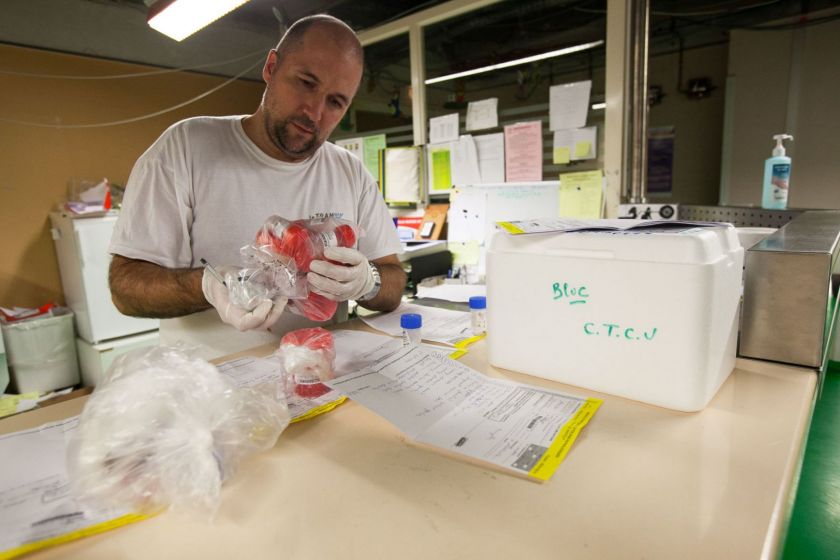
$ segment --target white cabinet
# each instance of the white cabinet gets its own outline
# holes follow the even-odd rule
[[[86,341],[93,344],[130,335],[159,329],[159,320],[131,317],[121,314],[112,303],[108,282],[108,272],[111,256],[107,251],[117,216],[92,217],[86,218],[73,217],[60,212],[52,212],[50,216],[66,304],[74,311],[77,334]]]
[[[76,339],[77,352],[82,375],[82,384],[87,387],[95,387],[102,379],[116,357],[132,350],[159,344],[159,335],[157,331],[129,336],[97,344],[92,344],[81,338]]]

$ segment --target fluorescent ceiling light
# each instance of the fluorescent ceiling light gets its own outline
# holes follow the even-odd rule
[[[591,105],[591,109],[594,110],[600,110],[605,109],[606,105],[605,101],[600,103],[595,103]]]
[[[425,84],[432,84],[467,76],[524,64],[540,60],[561,56],[594,48],[604,44],[604,40],[599,40],[592,42],[578,45],[527,57],[484,67],[429,79],[425,80]]]
[[[148,18],[149,26],[177,41],[180,41],[223,16],[249,0],[158,0],[155,4],[151,5]]]

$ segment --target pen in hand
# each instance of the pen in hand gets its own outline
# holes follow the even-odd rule
[[[228,287],[225,281],[212,265],[209,264],[204,258],[200,258],[200,263],[204,266],[206,270],[208,270],[213,277],[220,282],[223,286]]]

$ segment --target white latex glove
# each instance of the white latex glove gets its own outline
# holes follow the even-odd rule
[[[329,247],[324,249],[324,257],[330,260],[346,264],[335,264],[321,260],[313,260],[310,265],[310,271],[307,275],[307,279],[313,291],[331,300],[337,301],[358,300],[371,291],[375,283],[367,258],[360,252],[352,248],[338,247]]]
[[[265,330],[272,326],[280,317],[284,310],[287,302],[287,297],[278,297],[273,300],[263,300],[252,310],[248,310],[233,304],[230,300],[228,288],[219,281],[205,268],[202,279],[202,291],[208,302],[215,307],[222,321],[233,326],[239,331],[256,330]],[[216,270],[223,279],[230,273],[236,274],[239,269],[235,267],[217,267]]]

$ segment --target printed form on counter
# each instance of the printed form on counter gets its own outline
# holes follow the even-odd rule
[[[373,316],[365,316],[360,319],[373,328],[394,336],[399,336],[403,332],[400,323],[400,316],[405,313],[414,313],[422,316],[422,339],[461,348],[478,340],[482,337],[473,336],[470,316],[469,312],[457,311],[413,304],[402,303],[397,309],[389,313],[384,313]]]
[[[283,393],[282,378],[282,362],[273,356],[262,358],[247,356],[222,363],[217,366],[219,371],[239,387],[252,387],[264,384],[275,384],[279,393]],[[330,391],[316,398],[305,398],[295,394],[286,396],[287,404],[292,423],[306,420],[330,411],[345,401],[345,397],[334,391]]]
[[[0,559],[4,560],[17,557],[34,551],[116,528],[149,517],[124,510],[98,508],[80,502],[71,492],[66,460],[68,442],[78,426],[79,415],[64,420],[21,431],[0,436],[0,543]]]
[[[345,330],[331,331],[336,353],[334,368],[335,375],[339,376],[356,371],[365,367],[385,352],[384,346],[395,342],[401,345],[403,341],[388,336],[361,331]],[[276,384],[278,391],[282,392],[282,363],[278,358],[271,356],[262,358],[250,356],[245,356],[217,365],[219,371],[240,387],[252,387],[263,384]],[[295,394],[285,395],[292,423],[310,419],[334,409],[345,401],[346,397],[336,391],[332,390],[316,398],[305,398]],[[442,355],[455,359],[466,353],[465,349],[460,348],[454,351],[449,348],[429,346],[431,351],[438,351]]]
[[[565,457],[577,437],[603,402],[598,399],[577,397],[501,379],[490,378],[433,350],[420,346],[393,346],[394,352],[383,351],[376,360],[365,368],[327,382],[329,386],[381,416],[416,441],[491,464],[505,471],[547,482]]]

